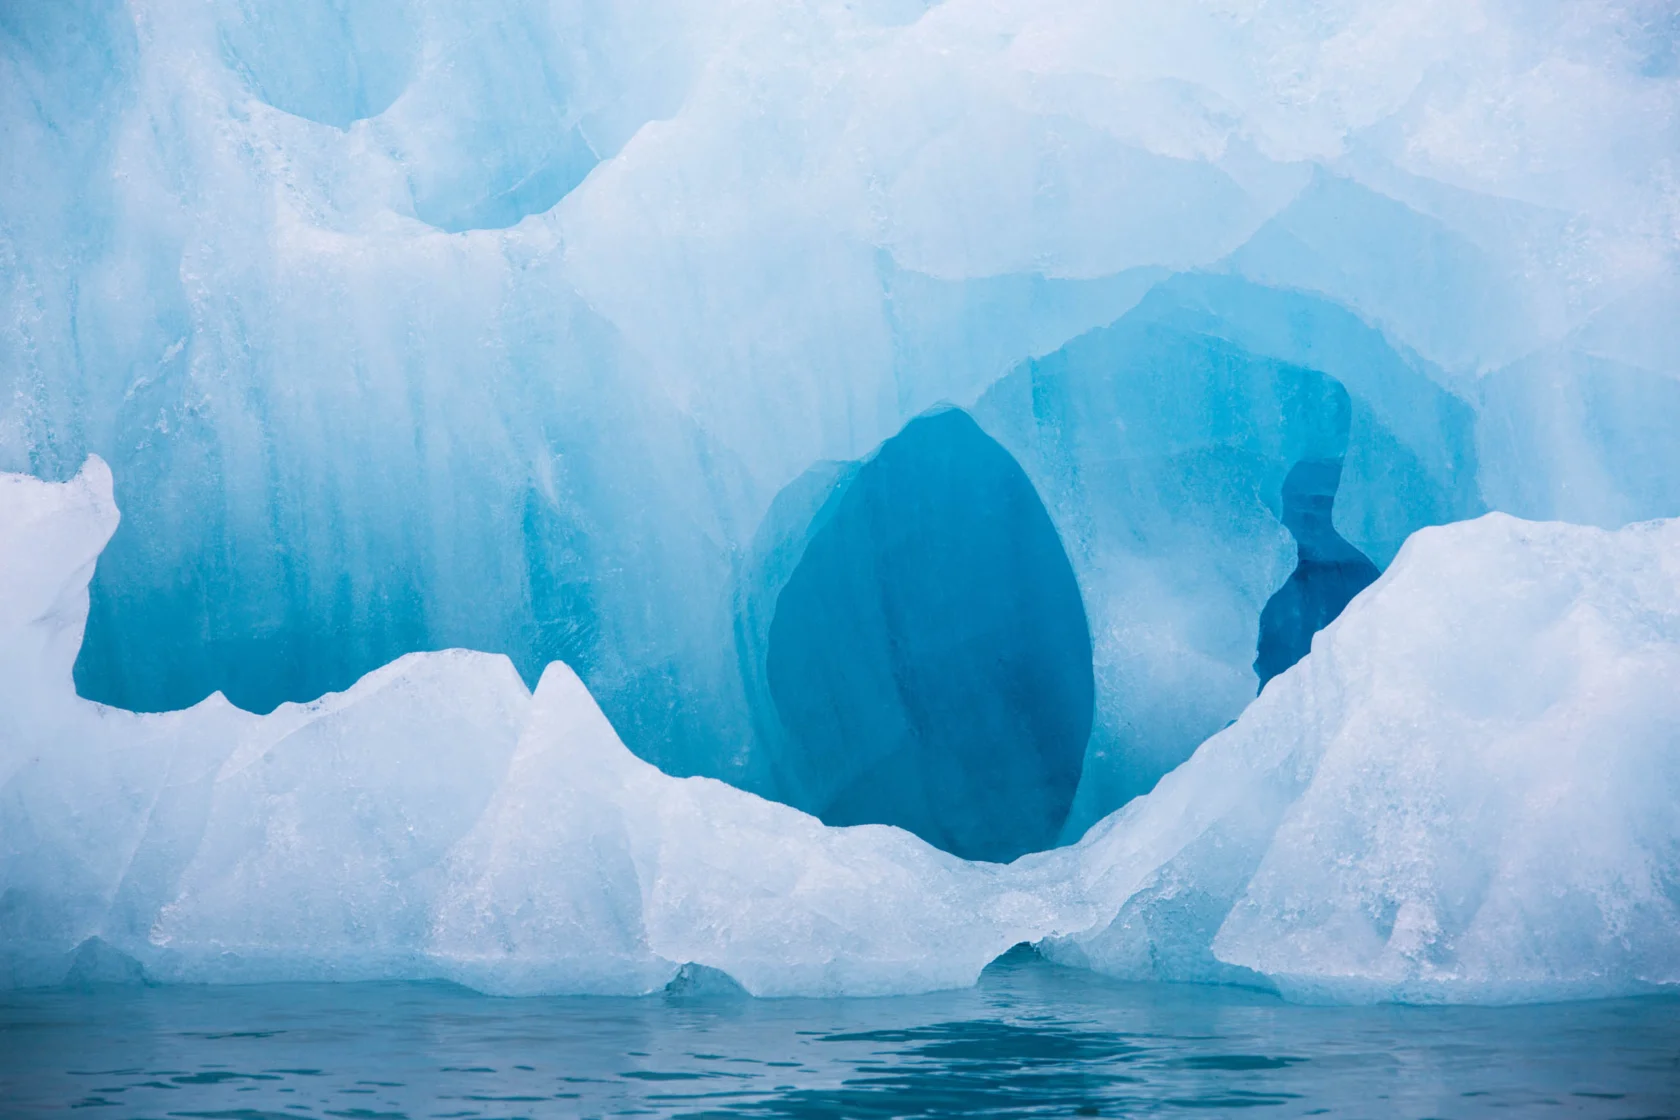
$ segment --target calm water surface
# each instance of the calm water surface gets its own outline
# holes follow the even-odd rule
[[[757,1000],[720,994],[665,995],[640,999],[498,999],[431,984],[299,985],[0,993],[0,1115],[251,1120],[618,1116],[822,1117],[1219,1115],[1421,1117],[1650,1117],[1680,1115],[1680,1000],[1659,998],[1521,1008],[1310,1008],[1239,990],[1120,984],[1016,955],[992,967],[975,990],[874,1000]]]

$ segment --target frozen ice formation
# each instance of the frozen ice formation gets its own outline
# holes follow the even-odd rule
[[[460,647],[506,654],[528,688],[553,660],[572,665],[633,752],[673,774],[704,775],[839,819],[899,820],[964,853],[1001,855],[1079,837],[1236,718],[1324,612],[1304,607],[1277,657],[1260,650],[1262,614],[1284,587],[1324,584],[1284,524],[1283,482],[1301,461],[1340,463],[1331,532],[1381,571],[1413,531],[1497,510],[1609,527],[1680,513],[1680,299],[1674,153],[1680,150],[1680,67],[1668,0],[1145,2],[1138,0],[505,0],[59,1],[0,5],[0,468],[65,481],[95,452],[112,465],[124,517],[96,572],[76,676],[82,695],[135,711],[180,710],[218,692],[251,712],[320,698],[409,653]],[[792,647],[772,641],[780,592],[816,577],[800,558],[861,471],[943,405],[955,405],[1019,466],[1054,528],[1083,605],[1091,656],[1058,639],[1043,682],[993,713],[989,675],[964,672],[865,714],[913,728],[919,767],[942,755],[917,702],[999,729],[1016,720],[1035,742],[993,754],[1039,801],[1009,828],[966,839],[985,799],[925,811],[879,799],[830,810],[850,775],[827,771],[801,714],[845,691],[824,682],[778,702],[775,665],[840,650],[800,642],[797,592],[788,603]],[[917,661],[913,674],[1007,660],[1026,597],[979,619],[965,656]],[[1000,553],[942,543],[971,591]],[[857,647],[860,672],[889,680],[884,628]],[[894,571],[934,571],[932,552]],[[1089,715],[1083,758],[1066,757]]]
[[[76,697],[71,677],[93,563],[118,522],[108,468],[93,458],[65,484],[0,473],[0,983],[16,985],[87,979],[213,980],[443,976],[496,992],[644,992],[668,983],[686,963],[724,971],[753,994],[873,994],[965,985],[1010,945],[1031,940],[1054,959],[1123,977],[1255,983],[1310,1000],[1525,1000],[1638,992],[1680,984],[1680,693],[1680,519],[1608,530],[1491,516],[1414,534],[1394,561],[1242,715],[1144,796],[1103,820],[1077,844],[1003,864],[966,862],[892,826],[838,827],[708,777],[669,777],[625,748],[575,673],[556,662],[529,694],[506,657],[455,650],[407,655],[335,695],[255,716],[214,696],[183,712],[137,715]]]
[[[801,812],[707,778],[671,778],[628,752],[571,670],[552,664],[531,695],[503,656],[454,651],[409,655],[318,701],[253,716],[214,696],[181,713],[133,714],[76,698],[69,671],[86,613],[90,566],[117,523],[108,469],[97,459],[64,485],[0,474],[0,659],[0,978],[12,985],[58,981],[90,938],[162,980],[342,979],[444,975],[493,991],[642,992],[666,983],[683,962],[722,968],[756,994],[907,992],[967,984],[991,959],[1053,920],[1048,898],[1007,884],[1000,865],[965,862],[889,826],[831,829]]]

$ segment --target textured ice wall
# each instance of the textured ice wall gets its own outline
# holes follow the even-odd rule
[[[1104,820],[1077,845],[1003,864],[965,863],[894,827],[837,827],[709,778],[672,778],[629,753],[574,673],[556,663],[529,695],[505,658],[462,651],[410,655],[317,702],[252,716],[214,696],[187,712],[140,716],[75,698],[68,672],[85,614],[88,567],[116,523],[107,469],[95,459],[68,484],[0,476],[0,983],[17,985],[93,979],[207,980],[448,977],[494,992],[640,992],[661,986],[686,962],[723,970],[754,994],[875,994],[966,984],[1011,944],[1035,940],[1056,959],[1125,977],[1256,983],[1300,999],[1522,1000],[1627,993],[1680,983],[1680,758],[1673,749],[1680,718],[1680,520],[1607,531],[1494,516],[1416,534],[1390,568],[1241,717],[1147,795]]]
[[[1090,329],[1107,328],[1174,269],[1224,343],[1335,378],[1350,394],[1339,529],[1382,566],[1411,529],[1495,508],[1602,524],[1680,512],[1675,439],[1676,26],[1665,2],[1156,4],[1084,0],[630,3],[307,0],[284,4],[68,0],[0,9],[0,467],[67,479],[90,451],[112,463],[126,516],[98,570],[79,678],[89,696],[155,710],[185,706],[216,690],[256,710],[338,689],[408,650],[464,646],[508,653],[529,685],[552,658],[574,664],[635,751],[670,768],[776,793],[737,641],[754,549],[780,496],[824,461],[857,461],[942,399],[967,407]],[[1189,458],[1136,475],[1132,490],[1076,486],[1127,444],[1071,446],[1050,418],[1096,433],[1138,429],[1124,387],[1109,396],[1076,388],[975,417],[1023,463],[1063,536],[1093,622],[1098,716],[1069,837],[1184,757],[1249,699],[1259,612],[1292,567],[1275,490],[1291,464],[1273,443],[1259,464],[1200,471]],[[1151,353],[1161,383],[1197,377],[1219,345]],[[1230,515],[1231,532],[1147,532],[1188,507]],[[1257,416],[1264,393],[1210,416],[1203,451]]]

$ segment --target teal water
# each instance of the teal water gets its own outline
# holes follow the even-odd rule
[[[722,991],[635,998],[498,999],[434,983],[93,989],[0,994],[0,1116],[250,1120],[617,1116],[812,1117],[1053,1116],[1648,1117],[1680,1115],[1680,999],[1653,998],[1512,1008],[1302,1007],[1242,990],[1123,984],[1016,955],[992,967],[975,989],[888,1000],[755,1000]]]

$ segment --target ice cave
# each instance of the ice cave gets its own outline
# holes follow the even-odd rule
[[[1292,1009],[1633,1000],[1659,1020],[1680,996],[1680,125],[1680,11],[1671,0],[1274,0],[1153,5],[1123,0],[0,0],[0,1051],[28,993],[370,981],[551,998],[939,997],[993,983],[1145,984]]]
[[[953,408],[915,418],[845,479],[844,492],[827,498],[795,568],[777,595],[765,653],[765,673],[783,745],[774,759],[791,802],[830,824],[892,823],[964,858],[1002,861],[1053,846],[1071,805],[1090,733],[1093,687],[1090,634],[1075,577],[1050,518],[1020,466],[965,413]]]

